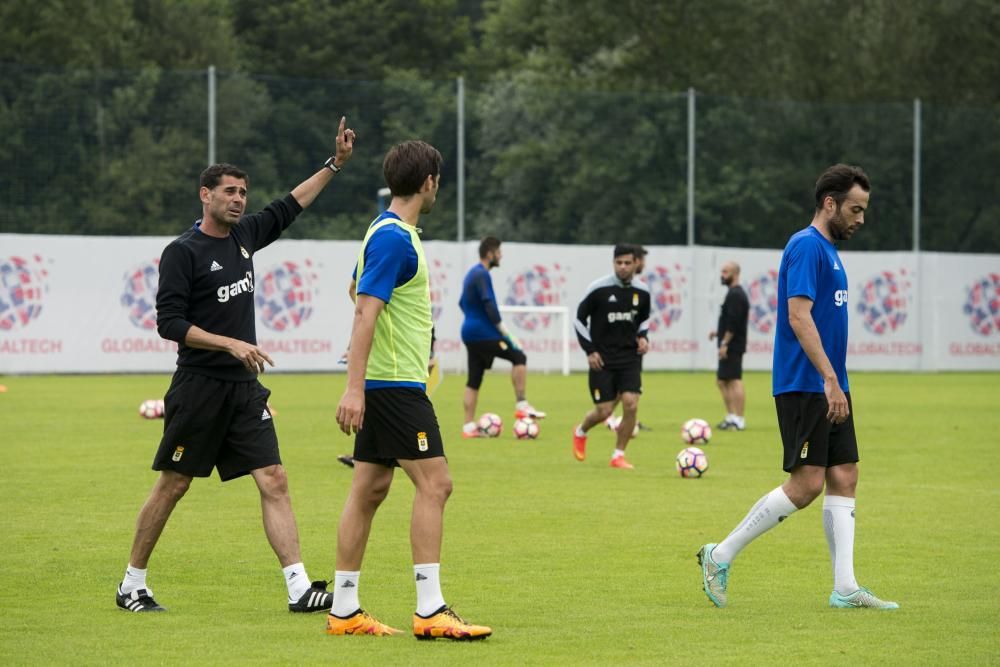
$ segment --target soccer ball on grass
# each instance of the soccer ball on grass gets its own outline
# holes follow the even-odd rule
[[[710,440],[712,435],[712,431],[710,426],[707,421],[697,418],[693,418],[685,422],[681,429],[681,437],[684,442],[691,445],[707,444]]]
[[[621,422],[622,416],[612,415],[605,420],[605,423],[610,430],[617,433],[618,428]],[[634,438],[638,436],[640,431],[638,420],[634,426],[630,437]]]
[[[501,417],[494,413],[485,413],[478,419],[478,425],[481,432],[488,437],[498,437],[502,431],[503,423]]]
[[[698,478],[705,474],[708,468],[708,460],[706,454],[698,447],[690,446],[680,451],[676,458],[676,467],[680,476],[684,478]]]
[[[539,424],[531,418],[519,418],[514,422],[513,431],[516,438],[521,440],[530,439],[534,439],[538,437],[540,430]]]
[[[164,404],[163,400],[157,399],[150,399],[143,401],[139,408],[139,414],[146,419],[153,419],[162,418],[164,415]]]

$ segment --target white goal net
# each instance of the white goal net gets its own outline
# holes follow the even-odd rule
[[[508,331],[519,339],[528,358],[528,369],[532,372],[560,372],[564,375],[570,375],[570,364],[571,328],[569,319],[570,314],[567,306],[500,305],[499,310]]]

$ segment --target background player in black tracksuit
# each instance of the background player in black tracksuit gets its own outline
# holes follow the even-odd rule
[[[717,426],[723,430],[745,430],[744,412],[745,400],[745,392],[742,380],[742,362],[746,347],[749,311],[749,300],[747,294],[740,285],[740,267],[735,261],[728,261],[722,267],[720,273],[720,282],[729,288],[721,308],[717,328],[709,333],[709,340],[718,339],[718,358],[717,383],[727,410],[727,415]]]
[[[633,281],[636,266],[634,245],[618,244],[614,250],[614,273],[592,283],[578,307],[575,327],[579,343],[588,356],[590,392],[594,405],[574,431],[573,440],[574,456],[581,461],[586,457],[586,432],[609,417],[616,401],[621,400],[624,414],[617,430],[617,443],[610,464],[614,468],[632,468],[624,453],[636,422],[638,401],[641,393],[641,356],[648,351],[647,329],[650,312],[650,297],[648,289],[641,281]]]
[[[136,612],[163,611],[146,584],[146,568],[152,552],[173,509],[187,491],[194,477],[208,477],[215,468],[223,482],[248,474],[253,477],[260,494],[265,534],[283,569],[288,591],[288,609],[299,613],[329,610],[333,595],[325,591],[325,582],[311,582],[301,561],[298,533],[267,399],[270,393],[256,378],[274,360],[256,344],[254,304],[254,253],[276,240],[302,210],[310,205],[352,155],[354,136],[341,117],[336,139],[336,152],[319,171],[258,213],[244,216],[248,184],[247,174],[231,164],[210,165],[202,174],[199,187],[204,216],[162,251],[157,298],[157,323],[160,336],[178,343],[177,369],[165,398],[164,433],[152,467],[161,472],[137,519],[129,563],[115,598],[120,609]]]

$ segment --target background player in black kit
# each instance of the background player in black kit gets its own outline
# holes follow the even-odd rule
[[[148,560],[174,507],[187,491],[194,477],[208,477],[215,467],[224,482],[250,473],[259,488],[265,533],[283,569],[288,591],[288,609],[297,613],[329,610],[333,599],[322,581],[311,583],[301,560],[297,529],[273,423],[266,401],[270,393],[256,378],[274,360],[256,344],[254,308],[254,254],[277,239],[303,209],[310,205],[352,155],[354,134],[341,117],[336,139],[336,152],[322,168],[281,199],[273,201],[257,214],[245,215],[248,175],[232,164],[211,165],[202,173],[199,186],[204,217],[166,247],[160,260],[156,323],[161,337],[178,342],[178,366],[166,395],[164,433],[152,467],[161,473],[138,515],[128,568],[115,596],[118,607],[133,612],[163,611],[145,582]]]
[[[647,329],[650,312],[650,293],[641,281],[633,282],[636,265],[635,246],[620,244],[614,248],[614,273],[592,283],[578,307],[575,327],[580,346],[588,354],[590,392],[595,407],[585,415],[583,422],[573,430],[573,449],[576,460],[584,461],[586,454],[586,432],[609,417],[617,400],[622,402],[623,415],[616,434],[617,445],[610,462],[611,467],[629,469],[634,468],[625,458],[624,453],[636,422],[638,401],[641,393],[641,356],[648,351]]]
[[[734,261],[729,261],[722,265],[720,273],[720,281],[728,290],[720,311],[717,328],[709,333],[709,340],[718,339],[718,358],[717,383],[727,410],[727,415],[718,425],[718,429],[743,431],[745,427],[744,409],[745,403],[745,391],[742,381],[742,362],[746,347],[748,327],[749,301],[747,294],[740,285],[740,266]]]

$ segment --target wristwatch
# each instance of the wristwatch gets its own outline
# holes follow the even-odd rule
[[[335,174],[340,172],[342,168],[335,165],[335,157],[332,156],[328,158],[324,165],[326,167],[330,169]]]

